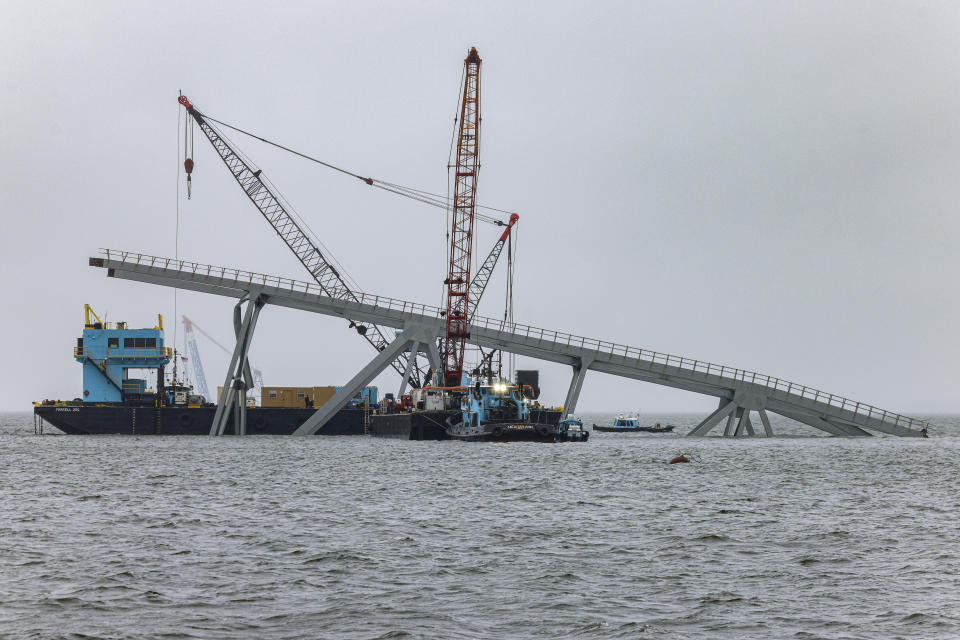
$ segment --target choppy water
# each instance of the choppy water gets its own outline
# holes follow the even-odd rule
[[[960,417],[940,417],[931,439],[870,438],[681,439],[674,437],[595,433],[587,444],[488,444],[335,438],[79,437],[33,435],[30,414],[0,414],[0,637],[21,638],[865,638],[960,638]],[[670,466],[663,462],[681,450],[699,455],[700,463]],[[651,421],[693,424],[696,416],[651,416]]]

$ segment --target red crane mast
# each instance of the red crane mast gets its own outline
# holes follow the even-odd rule
[[[461,382],[470,308],[471,263],[476,200],[476,184],[479,167],[480,115],[480,72],[481,60],[475,47],[470,49],[465,61],[464,80],[457,145],[448,276],[445,282],[447,286],[444,346],[444,382],[446,386],[459,386]]]

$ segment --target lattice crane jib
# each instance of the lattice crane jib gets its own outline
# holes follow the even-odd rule
[[[519,218],[518,214],[511,214],[505,229],[500,237],[493,247],[485,260],[477,270],[471,281],[468,296],[470,303],[469,316],[468,322],[472,321],[481,298],[496,266],[499,258],[514,226]]]
[[[212,397],[209,392],[195,335],[193,329],[193,324],[185,314],[182,318],[186,339],[189,351],[198,393],[203,396],[209,401]]]
[[[471,261],[476,202],[476,188],[479,165],[479,151],[481,118],[480,111],[480,74],[481,60],[476,48],[471,48],[465,60],[464,81],[460,114],[454,182],[454,196],[452,204],[449,269],[445,283],[447,287],[445,315],[445,333],[443,343],[444,377],[446,386],[459,386],[461,382],[465,345],[470,314]]]
[[[202,131],[244,192],[288,247],[329,297],[337,299],[356,300],[356,296],[339,272],[330,262],[284,205],[280,199],[261,177],[261,170],[253,168],[185,96],[180,96],[178,100]],[[390,341],[380,327],[350,321],[350,325],[378,351],[383,351]],[[411,386],[419,388],[425,375],[419,366],[413,368],[409,380]],[[390,365],[402,376],[405,372],[407,359],[405,355]],[[191,161],[190,170],[194,167]]]

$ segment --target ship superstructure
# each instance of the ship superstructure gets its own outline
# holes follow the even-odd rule
[[[82,398],[85,403],[120,403],[130,400],[146,401],[151,404],[159,404],[164,392],[164,371],[173,357],[172,348],[164,346],[163,317],[158,314],[157,325],[151,328],[130,328],[126,322],[109,323],[102,320],[89,305],[85,305],[85,321],[82,337],[78,338],[74,351],[74,359],[83,365],[83,385]],[[148,387],[148,377],[141,377],[145,373],[155,376],[154,387]]]

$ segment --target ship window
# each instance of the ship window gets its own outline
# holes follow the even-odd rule
[[[79,348],[83,348],[83,339],[82,337],[77,339],[77,347]]]
[[[272,398],[277,398],[278,395],[276,390],[270,390],[269,393],[269,397]]]
[[[135,338],[137,348],[144,348],[146,345],[146,339],[144,338]]]
[[[133,338],[124,338],[124,348],[135,348],[135,339]]]
[[[303,399],[305,396],[305,392],[302,390],[298,390],[297,393],[297,398],[299,399]]]
[[[156,346],[156,338],[146,338],[145,341],[145,347],[148,348],[155,348]]]
[[[119,348],[119,338],[108,338],[108,348]]]

